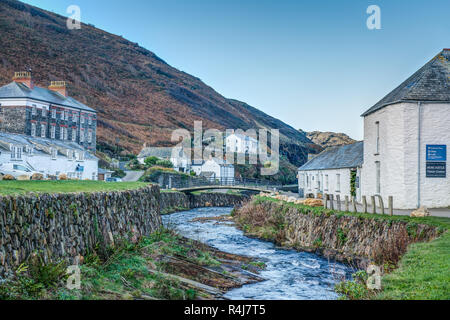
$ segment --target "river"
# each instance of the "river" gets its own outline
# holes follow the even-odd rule
[[[247,237],[230,222],[205,221],[195,222],[190,220],[199,217],[212,217],[230,214],[232,208],[200,208],[163,216],[163,221],[166,227],[172,228],[185,237],[200,241],[225,252],[254,257],[266,263],[266,267],[259,275],[267,280],[245,286],[227,292],[224,297],[230,299],[281,300],[306,300],[337,299],[338,295],[333,290],[335,284],[344,277],[349,278],[352,270],[346,265],[325,259],[313,253],[282,249],[270,242],[260,240]]]

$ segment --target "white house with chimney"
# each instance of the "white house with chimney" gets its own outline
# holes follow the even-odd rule
[[[257,154],[259,149],[259,145],[258,140],[248,135],[237,133],[232,133],[225,138],[225,142],[226,152],[244,153],[253,154]]]
[[[45,175],[56,175],[65,174],[70,178],[96,180],[98,175],[98,160],[95,156],[96,144],[97,111],[70,97],[67,92],[66,81],[52,81],[47,89],[35,85],[30,72],[16,72],[12,82],[0,87],[0,163],[13,163],[18,165],[22,163]]]
[[[363,148],[353,149],[351,157],[355,159],[359,157],[363,160],[361,168],[354,166],[352,170],[357,170],[357,197],[379,195],[383,198],[384,203],[388,203],[388,197],[392,195],[395,209],[413,209],[423,206],[431,208],[446,208],[450,206],[450,177],[448,171],[448,151],[450,143],[450,49],[444,49],[415,73],[377,103],[362,114],[364,121],[364,135]],[[299,168],[299,184],[300,192],[314,191],[318,187],[315,183],[313,190],[308,189],[308,182],[305,174],[308,170],[317,182],[315,174],[319,173],[319,184],[321,173],[325,174],[326,170],[342,169],[344,161],[333,161],[324,157],[326,151]],[[344,194],[343,190],[348,190],[349,178],[342,179],[341,174],[339,190],[333,189],[333,194]],[[326,187],[322,183],[318,189],[325,191]],[[335,151],[334,154],[341,154],[343,160],[348,158],[341,153]],[[341,147],[337,149],[345,152],[345,147]],[[341,165],[336,168],[336,163],[341,163]]]

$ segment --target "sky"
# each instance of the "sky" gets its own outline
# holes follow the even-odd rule
[[[72,4],[81,8],[81,20],[111,33],[120,35],[152,51],[170,65],[197,77],[226,97],[241,100],[283,121],[297,129],[343,132],[358,140],[363,139],[363,122],[360,115],[377,102],[442,50],[450,47],[450,0],[371,0],[324,0],[318,1],[284,0],[99,0],[26,0],[25,2],[68,17],[67,8]],[[369,5],[377,5],[380,9],[381,28],[369,30],[366,21],[372,14],[366,12]]]

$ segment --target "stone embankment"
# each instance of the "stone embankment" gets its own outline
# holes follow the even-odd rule
[[[149,186],[141,189],[125,191],[78,193],[43,194],[33,194],[22,196],[0,196],[0,275],[8,274],[33,254],[40,254],[45,262],[64,260],[70,263],[75,263],[90,251],[97,250],[106,250],[116,242],[125,238],[134,241],[159,229],[162,225],[160,212],[175,211],[184,208],[192,208],[206,206],[233,206],[242,202],[243,197],[238,195],[214,193],[210,194],[188,195],[180,193],[160,193],[159,186]]]
[[[161,195],[160,206],[161,214],[165,214],[183,210],[187,210],[202,207],[233,207],[242,205],[242,203],[249,199],[250,196],[224,193],[210,193],[190,194],[186,194],[179,192],[162,192]]]
[[[255,198],[235,211],[235,219],[238,225],[249,235],[274,241],[283,246],[318,253],[335,260],[350,263],[360,268],[364,268],[371,262],[381,265],[388,262],[395,264],[406,251],[408,245],[415,242],[424,242],[429,241],[439,236],[442,231],[438,227],[395,219],[365,216],[361,215],[341,214],[322,208],[313,208],[270,199]]]

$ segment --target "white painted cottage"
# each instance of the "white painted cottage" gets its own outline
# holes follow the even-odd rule
[[[363,142],[358,142],[353,144],[328,148],[299,168],[298,174],[299,184],[299,193],[301,197],[316,197],[320,194],[331,194],[335,196],[339,195],[342,200],[347,196],[351,199],[355,196],[358,201],[361,197],[359,183],[363,161]]]
[[[450,207],[450,177],[448,173],[448,150],[450,142],[450,49],[445,49],[394,90],[363,114],[364,120],[364,161],[361,178],[362,194],[368,196],[376,194],[380,194],[385,202],[391,194],[394,198],[394,208],[410,209],[422,206],[433,207]]]
[[[215,158],[211,158],[211,159],[192,165],[192,170],[199,176],[203,176],[213,180],[222,180],[225,184],[227,181],[231,183],[234,178],[235,174],[234,167],[232,164],[229,164],[223,160]]]
[[[144,164],[146,158],[154,156],[162,160],[167,160],[171,162],[173,166],[174,170],[181,172],[189,173],[191,169],[191,159],[187,153],[183,148],[179,147],[144,147],[141,151],[137,157],[138,161],[142,164]]]
[[[74,178],[82,180],[97,180],[98,168],[98,159],[93,155],[78,144],[74,142],[53,140],[52,139],[40,138],[23,135],[0,132],[0,164],[11,163],[30,167],[35,171],[42,173],[46,177],[50,175],[57,176],[61,174],[65,174],[70,178]]]
[[[412,209],[422,206],[433,208],[450,207],[450,177],[448,173],[448,150],[450,142],[450,49],[444,49],[430,61],[399,86],[363,114],[364,120],[364,147],[359,150],[363,153],[363,163],[360,169],[356,166],[359,189],[357,189],[357,198],[380,195],[387,204],[388,197],[393,195],[394,209]],[[335,163],[326,151],[299,168],[299,189],[303,186],[305,194],[328,190],[328,193],[341,193],[348,185],[348,169],[343,172],[332,172],[336,169]],[[331,157],[346,150],[345,146],[331,152]],[[330,188],[326,188],[327,182],[321,177],[328,172]],[[334,177],[338,180],[333,183],[330,177]],[[332,186],[337,186],[331,191]]]
[[[257,154],[259,149],[258,140],[250,136],[238,133],[232,133],[226,137],[225,142],[227,152],[245,153],[252,154]]]

